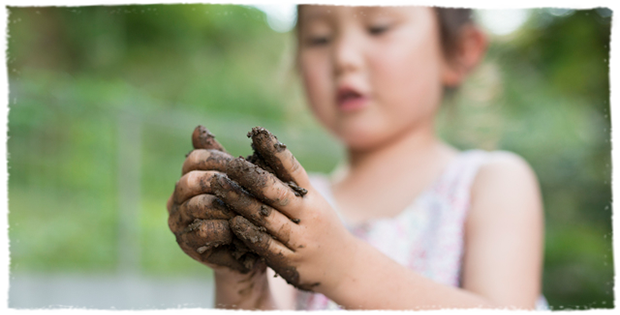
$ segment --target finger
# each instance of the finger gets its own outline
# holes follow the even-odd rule
[[[201,194],[207,194],[212,193],[210,181],[214,174],[220,174],[215,171],[191,171],[182,176],[180,180],[177,182],[173,196],[173,202],[176,204],[181,204],[194,196]]]
[[[235,212],[245,217],[255,224],[266,228],[273,235],[280,239],[288,241],[291,228],[284,228],[287,222],[289,227],[293,224],[299,223],[297,216],[290,215],[288,211],[280,211],[275,209],[271,206],[262,202],[247,192],[238,184],[223,174],[217,174],[212,177],[211,186],[211,191]],[[287,198],[296,198],[288,188],[282,186],[282,190],[285,190],[291,195]]]
[[[241,257],[238,258],[234,256],[234,252],[225,246],[213,249],[209,255],[204,258],[208,263],[231,268],[245,274],[257,268],[259,264],[263,266],[263,269],[265,264],[261,260],[259,256],[252,252],[248,252]]]
[[[177,242],[185,253],[194,259],[202,263],[227,267],[245,273],[253,269],[258,262],[260,257],[250,251],[248,247],[232,234],[228,224],[228,220],[220,220],[200,222],[197,220],[192,228],[191,224],[184,233],[175,233]]]
[[[209,263],[221,266],[225,266],[238,271],[242,273],[246,273],[250,272],[258,261],[259,257],[254,254],[249,253],[242,257],[238,259],[235,258],[229,248],[224,247],[215,248],[208,252],[203,253],[201,259]]]
[[[214,135],[207,130],[204,126],[200,125],[194,129],[192,136],[192,144],[195,149],[212,149],[224,152],[227,152],[222,145],[216,140]]]
[[[232,243],[231,242],[233,237],[227,220],[206,220],[196,219],[193,223],[187,226],[184,231],[179,234],[181,242],[194,249],[200,254],[209,249]]]
[[[309,187],[310,185],[307,173],[289,150],[277,138],[267,130],[261,127],[254,127],[247,135],[252,138],[252,146],[258,154],[273,170],[279,179],[286,183],[292,182],[294,185],[290,186],[304,196],[307,191],[301,187]]]
[[[292,219],[269,206],[264,204],[247,193],[238,185],[230,179],[222,175],[215,175],[212,181],[212,187],[213,191],[226,205],[230,206],[233,211],[244,217],[257,226],[265,228],[266,231],[292,251],[296,251],[297,245],[294,241],[294,236],[296,224],[300,222],[299,219]]]
[[[291,218],[298,218],[298,210],[302,206],[303,200],[298,194],[274,175],[249,162],[242,158],[236,158],[227,163],[226,173],[230,179],[234,180],[245,189],[260,200],[284,213]]]
[[[207,150],[203,149],[197,149],[190,152],[184,162],[182,168],[182,174],[185,174],[191,171],[196,170],[211,170],[225,172],[226,164],[234,158],[228,154],[224,152],[211,149]]]
[[[236,215],[219,199],[213,195],[207,194],[202,194],[193,197],[177,207],[176,211],[172,212],[169,216],[168,221],[170,229],[175,233],[182,231],[185,227],[196,219],[213,220],[229,220]]]
[[[229,219],[229,224],[232,231],[245,245],[260,256],[265,258],[268,264],[272,260],[277,260],[278,256],[289,256],[293,252],[278,241],[273,239],[271,236],[242,216],[237,216],[230,220]]]
[[[236,270],[242,273],[246,273],[250,271],[259,258],[255,254],[249,253],[240,259],[235,258],[228,244],[215,248],[209,249],[201,253],[192,248],[178,239],[177,241],[184,252],[193,259],[207,265],[214,265],[226,267]]]
[[[299,287],[299,275],[295,267],[291,265],[292,252],[287,248],[254,225],[246,219],[240,216],[237,216],[230,220],[230,225],[231,229],[236,236],[243,241],[246,245],[260,256],[264,258],[266,263],[270,267],[290,284]]]

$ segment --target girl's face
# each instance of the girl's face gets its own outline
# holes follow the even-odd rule
[[[359,7],[303,6],[299,17],[300,26],[298,60],[308,98],[313,111],[320,121],[350,148],[356,150],[364,150],[379,146],[421,127],[432,127],[433,117],[441,102],[443,86],[443,73],[447,66],[442,53],[437,18],[432,8],[416,7]]]

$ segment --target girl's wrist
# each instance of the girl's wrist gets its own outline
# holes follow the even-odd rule
[[[235,284],[251,282],[266,276],[266,270],[265,265],[261,263],[259,267],[257,264],[254,269],[247,273],[243,273],[227,268],[214,268],[214,279],[217,284],[225,284],[229,286]]]
[[[329,262],[332,264],[328,267],[331,271],[325,280],[325,285],[321,286],[318,286],[316,291],[328,297],[332,300],[338,296],[338,294],[344,290],[354,282],[355,274],[355,270],[359,261],[360,251],[363,241],[354,236],[347,231],[344,243],[345,245],[339,250],[338,255],[332,256],[338,258]]]
[[[243,309],[249,309],[253,310],[260,309],[272,309],[274,305],[271,294],[265,268],[263,264],[262,268],[256,268],[248,273],[244,274],[231,270],[214,270],[215,290],[216,295],[215,300],[217,308]]]

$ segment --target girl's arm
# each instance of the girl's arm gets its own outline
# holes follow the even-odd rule
[[[344,274],[339,286],[328,289],[325,294],[338,303],[348,308],[381,309],[402,309],[452,307],[458,308],[473,307],[512,307],[532,309],[540,293],[543,229],[542,205],[537,181],[534,174],[525,162],[514,154],[502,153],[496,155],[492,162],[482,167],[473,187],[472,204],[466,225],[463,276],[463,289],[442,285],[429,280],[398,264],[368,245],[360,243],[349,268],[342,268]]]
[[[536,301],[541,293],[541,286],[544,240],[544,220],[542,200],[536,176],[527,163],[516,155],[509,153],[497,153],[494,161],[481,169],[472,191],[472,208],[465,226],[465,249],[463,276],[463,288],[486,297],[500,305],[512,305],[525,308],[534,308]]]
[[[248,274],[243,274],[226,271],[214,271],[215,285],[215,307],[218,308],[256,310],[272,310],[277,309],[272,293],[269,286],[269,282],[265,274],[265,268],[259,268]]]

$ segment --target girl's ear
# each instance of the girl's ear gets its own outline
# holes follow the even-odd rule
[[[446,61],[444,65],[442,80],[445,87],[457,87],[464,79],[469,72],[480,62],[486,51],[487,45],[487,37],[480,28],[472,24],[467,24],[462,27],[458,42],[451,54],[445,57]]]

